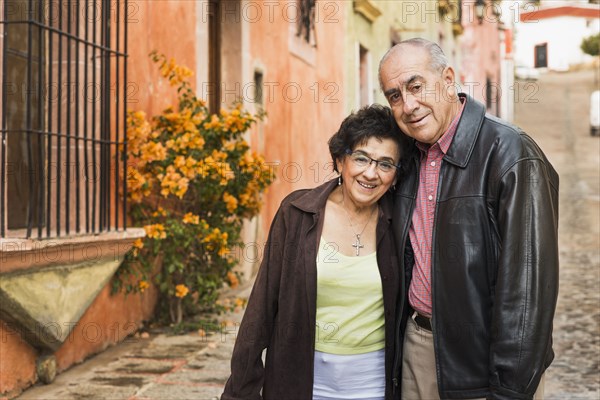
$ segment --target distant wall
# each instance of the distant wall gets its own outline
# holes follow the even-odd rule
[[[582,52],[580,45],[584,38],[600,31],[600,18],[587,19],[582,17],[564,16],[555,18],[521,22],[517,27],[516,40],[516,64],[531,67],[535,66],[535,46],[546,43],[548,47],[547,52],[548,68],[552,70],[565,71],[572,65],[593,61],[593,57]]]

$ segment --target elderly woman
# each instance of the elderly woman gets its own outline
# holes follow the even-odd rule
[[[237,338],[231,362],[232,373],[225,387],[221,400],[261,399],[272,400],[347,399],[392,399],[391,369],[394,351],[394,320],[397,296],[402,279],[395,254],[391,230],[391,190],[399,177],[400,161],[408,145],[393,119],[390,109],[379,104],[363,108],[347,117],[328,142],[334,169],[340,176],[316,188],[296,191],[283,200],[271,226],[265,254]],[[267,349],[264,365],[262,354]]]

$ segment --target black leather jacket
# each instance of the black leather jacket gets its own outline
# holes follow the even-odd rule
[[[441,167],[432,244],[432,323],[436,363],[438,389],[441,398],[531,399],[542,375],[553,359],[552,340],[552,324],[558,293],[558,175],[534,141],[517,128],[485,113],[483,105],[466,95],[467,101],[453,141]],[[393,219],[397,248],[405,250],[404,259],[400,257],[407,278],[399,306],[397,345],[394,375],[399,380],[402,355],[402,335],[410,307],[406,295],[413,264],[408,234],[418,186],[419,158],[415,152],[405,177],[397,186]]]

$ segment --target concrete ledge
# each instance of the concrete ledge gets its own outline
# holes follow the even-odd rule
[[[0,238],[0,274],[21,270],[36,268],[42,268],[47,266],[73,264],[81,262],[111,258],[118,259],[128,252],[135,240],[145,236],[145,231],[141,228],[130,228],[125,231],[109,232],[91,235],[83,235],[39,240],[33,239]]]
[[[144,229],[132,229],[127,231],[85,236],[46,240],[3,239],[0,242],[1,253],[0,280],[0,317],[14,328],[34,347],[52,352],[59,349],[86,310],[112,277],[136,239],[144,236]]]

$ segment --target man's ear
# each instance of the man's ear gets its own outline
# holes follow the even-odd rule
[[[451,66],[447,66],[443,71],[442,73],[442,77],[444,81],[448,84],[454,84],[455,82],[455,73],[452,67]]]
[[[442,73],[442,78],[446,86],[446,91],[450,99],[457,95],[457,90],[455,78],[455,72],[451,66],[447,66]]]

